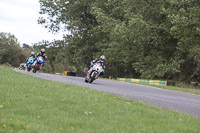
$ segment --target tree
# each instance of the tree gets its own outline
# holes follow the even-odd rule
[[[35,50],[36,51],[40,51],[40,49],[44,48],[46,52],[47,56],[47,61],[45,63],[45,68],[42,70],[45,72],[52,73],[59,72],[63,72],[64,68],[64,64],[66,64],[63,50],[65,49],[63,49],[65,45],[65,43],[61,40],[55,40],[51,42],[47,41],[42,40],[44,41],[37,43],[35,43],[33,47]]]
[[[1,48],[0,53],[0,64],[11,64],[11,65],[16,67],[19,66],[20,62],[20,58],[19,58],[21,51],[21,49],[19,43],[17,42],[17,38],[13,35],[9,33],[5,33],[3,32],[1,33],[0,34],[0,50]]]
[[[27,50],[32,51],[33,50],[32,46],[31,46],[27,44],[23,43],[22,45],[22,49],[25,50],[26,50],[29,51]]]
[[[154,79],[173,79],[183,81],[189,81],[199,76],[200,72],[200,67],[199,28],[199,18],[200,9],[199,11],[200,2],[196,0],[133,0],[129,1],[125,0],[63,0],[59,1],[45,0],[40,0],[41,8],[41,14],[47,14],[49,18],[40,18],[38,23],[43,24],[53,32],[58,32],[60,29],[69,30],[71,35],[65,35],[66,46],[63,47],[64,51],[63,51],[68,63],[75,66],[78,70],[90,63],[89,61],[103,54],[107,56],[107,71],[106,73],[114,77],[130,77]]]
[[[180,71],[177,75],[177,78],[180,80],[189,81],[196,77],[198,77],[200,73],[200,8],[199,10],[200,2],[197,0],[179,0],[177,1],[169,1],[169,7],[164,10],[164,12],[167,16],[168,20],[172,26],[168,29],[170,29],[170,33],[173,37],[177,39],[176,56],[179,59]]]
[[[68,58],[68,62],[71,63],[79,69],[83,67],[81,66],[86,66],[89,62],[89,60],[92,60],[96,55],[94,54],[101,50],[99,50],[95,45],[98,41],[103,39],[102,38],[103,34],[102,35],[99,28],[98,30],[96,19],[91,13],[91,6],[94,1],[92,0],[82,1],[84,0],[69,0],[65,1],[55,2],[48,0],[49,1],[44,0],[40,0],[41,8],[41,14],[49,14],[49,19],[42,18],[42,16],[39,20],[40,25],[41,24],[45,24],[45,26],[49,28],[51,31],[56,32],[61,28],[60,24],[64,25],[65,30],[69,30],[71,33],[71,35],[66,36],[67,42],[66,51],[66,58]],[[73,55],[71,59],[70,57]]]

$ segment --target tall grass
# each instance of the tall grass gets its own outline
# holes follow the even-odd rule
[[[90,89],[62,83],[49,81],[18,73],[4,67],[0,67],[0,132],[3,133],[66,133],[174,133],[198,133],[200,130],[200,120],[191,116],[174,111],[160,109],[127,99],[105,93],[98,92]]]

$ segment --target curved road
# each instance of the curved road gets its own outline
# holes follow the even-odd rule
[[[91,88],[98,91],[101,91],[128,98],[136,101],[140,101],[153,106],[165,109],[177,110],[177,111],[191,115],[197,118],[200,118],[200,95],[198,95],[175,91],[162,89],[154,87],[150,87],[136,84],[116,81],[104,80],[99,79],[94,81],[92,84],[84,82],[84,78],[80,77],[73,77],[61,75],[48,74],[44,73],[35,73],[24,71],[19,70],[15,70],[15,71],[30,75],[44,79],[49,80],[56,81],[73,84],[85,87]]]

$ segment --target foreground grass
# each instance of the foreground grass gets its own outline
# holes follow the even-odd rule
[[[18,132],[25,133],[79,133],[162,133],[198,133],[200,130],[200,119],[197,119],[185,114],[168,110],[163,110],[137,102],[108,94],[95,91],[90,89],[62,83],[44,80],[15,72],[7,68],[0,67],[0,133],[14,133]]]

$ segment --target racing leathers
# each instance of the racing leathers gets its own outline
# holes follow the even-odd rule
[[[91,61],[90,64],[88,71],[91,67],[94,67],[92,66],[96,63],[100,63],[104,71],[101,73],[99,74],[102,75],[103,75],[106,67],[105,66],[105,61],[103,61],[99,58],[95,58],[97,59]]]
[[[28,60],[31,56],[35,61],[36,55],[35,54],[31,54],[27,59],[27,60],[26,66],[28,66],[27,62],[28,64]]]
[[[45,52],[44,53],[40,52],[39,52],[36,57],[36,58],[40,56],[44,58],[45,62],[47,60],[47,56]],[[34,61],[33,65],[34,67],[37,61],[36,59],[35,62]],[[44,66],[44,62],[43,64],[41,64],[40,68],[41,70],[42,66]]]

